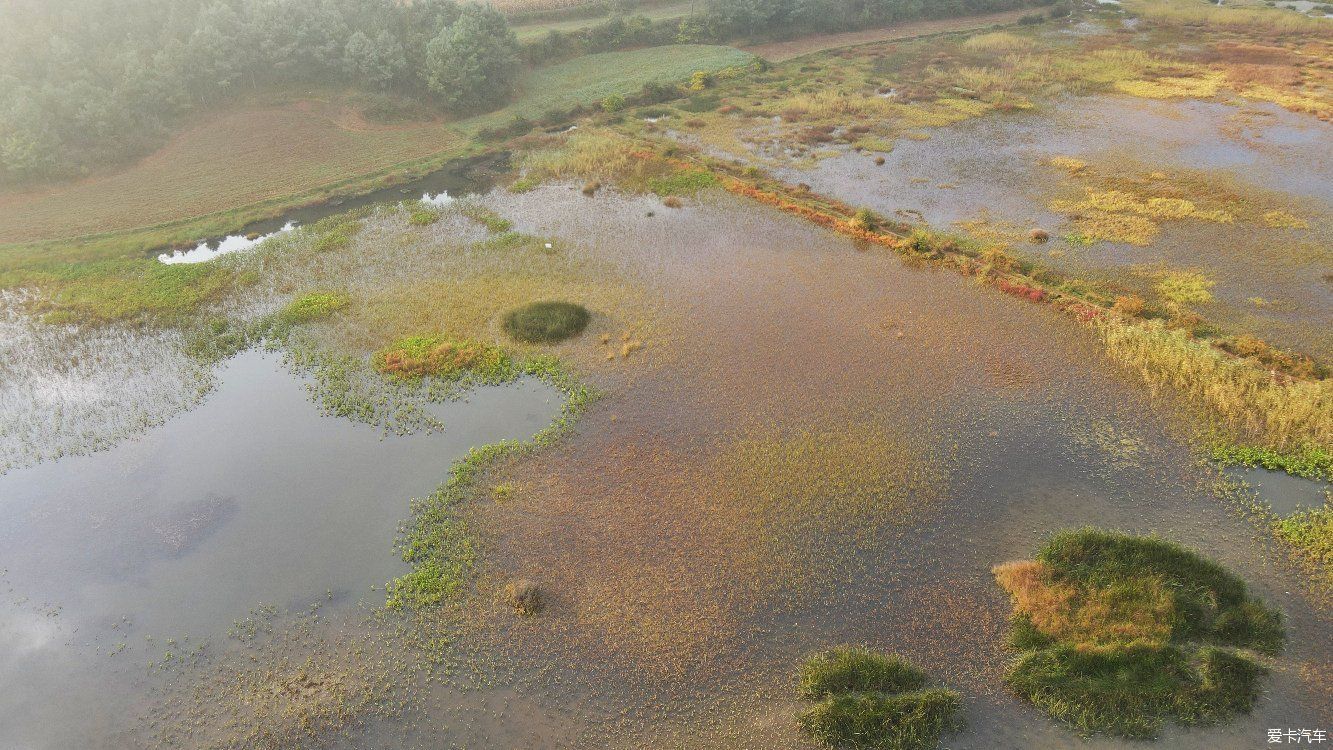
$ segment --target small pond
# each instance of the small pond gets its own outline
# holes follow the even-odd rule
[[[399,523],[409,515],[409,499],[427,495],[446,478],[450,465],[474,446],[530,436],[548,424],[561,406],[558,392],[535,380],[483,388],[435,410],[448,428],[442,433],[387,437],[377,428],[321,414],[301,383],[274,354],[251,350],[231,360],[220,375],[218,388],[202,405],[108,451],[53,461],[0,475],[0,550],[0,747],[30,750],[97,746],[107,728],[121,728],[135,691],[118,689],[166,651],[185,652],[204,640],[225,638],[229,625],[262,604],[290,612],[320,601],[325,611],[383,604],[383,584],[406,569],[392,547]]]

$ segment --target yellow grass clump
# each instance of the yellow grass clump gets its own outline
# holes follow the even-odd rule
[[[1223,6],[1192,0],[1126,0],[1125,5],[1127,9],[1153,23],[1168,25],[1184,25],[1243,32],[1297,33],[1305,35],[1323,35],[1329,32],[1329,22],[1277,8]]]
[[[1003,31],[997,31],[970,37],[961,46],[968,51],[995,52],[1004,52],[1031,49],[1036,43],[1030,38]]]
[[[1282,89],[1269,85],[1260,84],[1245,87],[1240,90],[1241,95],[1248,98],[1271,102],[1291,111],[1308,113],[1324,120],[1333,119],[1333,100]]]
[[[1265,225],[1271,228],[1279,228],[1308,229],[1310,223],[1284,210],[1276,209],[1264,213],[1262,218]]]
[[[1174,601],[1170,590],[1160,578],[1151,576],[1098,588],[1082,590],[1067,584],[1053,582],[1047,565],[1029,560],[1000,564],[992,570],[1000,586],[1011,595],[1016,612],[1027,616],[1037,630],[1056,639],[1080,644],[1101,645],[1143,640],[1164,644],[1171,635],[1171,618],[1174,611]]]
[[[1097,325],[1110,358],[1137,374],[1154,389],[1173,389],[1202,409],[1209,422],[1241,439],[1280,449],[1306,445],[1333,446],[1333,380],[1294,380],[1274,375],[1247,362],[1228,357],[1205,342],[1192,339],[1186,331],[1172,330],[1157,322],[1139,324],[1106,319]]]
[[[1227,79],[1225,73],[1217,72],[1210,72],[1199,76],[1166,77],[1150,80],[1120,80],[1115,82],[1115,88],[1120,92],[1143,98],[1161,99],[1182,98],[1206,98],[1215,96]]]
[[[1051,165],[1064,170],[1072,175],[1077,174],[1085,170],[1089,166],[1086,162],[1076,158],[1065,156],[1055,156],[1048,161]]]
[[[1199,272],[1177,271],[1167,271],[1160,274],[1155,286],[1157,291],[1167,303],[1174,305],[1206,304],[1214,300],[1211,290],[1216,283]]]

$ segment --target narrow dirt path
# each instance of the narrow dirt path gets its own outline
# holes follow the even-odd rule
[[[1032,13],[1032,9],[1023,9],[986,15],[911,23],[882,28],[859,31],[808,36],[787,41],[740,47],[745,51],[752,53],[776,63],[831,49],[887,41],[935,35],[1015,23],[1021,16]]]

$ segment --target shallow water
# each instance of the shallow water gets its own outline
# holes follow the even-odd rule
[[[515,492],[503,503],[478,500],[467,518],[482,537],[482,594],[467,607],[473,629],[458,643],[489,686],[465,692],[445,681],[413,694],[408,717],[380,716],[331,744],[359,750],[450,747],[807,748],[793,729],[792,669],[808,651],[848,641],[899,652],[964,694],[969,728],[945,744],[953,749],[1134,748],[1139,744],[1077,737],[1006,694],[1002,684],[1009,605],[988,571],[996,563],[1029,556],[1055,530],[1088,524],[1167,536],[1200,549],[1234,569],[1289,617],[1291,640],[1255,713],[1219,728],[1167,731],[1161,747],[1239,750],[1262,746],[1267,727],[1318,726],[1333,705],[1326,681],[1333,629],[1279,549],[1209,490],[1176,421],[1173,402],[1151,402],[1139,385],[1110,370],[1092,333],[1053,311],[1000,294],[950,272],[916,267],[783,214],[724,194],[707,194],[677,210],[607,190],[590,199],[572,185],[548,185],[522,195],[492,192],[487,204],[594,268],[615,268],[671,312],[647,330],[645,351],[593,372],[608,392],[560,445],[500,470]],[[408,498],[431,490],[465,445],[535,432],[559,407],[553,394],[532,386],[480,391],[446,417],[445,435],[384,439],[372,428],[318,416],[295,380],[260,352],[235,359],[203,406],[107,453],[24,469],[0,478],[4,508],[0,548],[17,550],[0,585],[0,717],[0,743],[37,748],[138,746],[117,734],[142,714],[167,723],[191,720],[190,704],[211,698],[217,672],[180,670],[186,687],[165,710],[146,706],[158,682],[142,668],[169,649],[187,652],[263,602],[298,611],[320,602],[337,618],[383,596],[369,588],[401,570],[390,543]],[[538,617],[521,620],[485,598],[486,586],[518,575],[539,582],[548,606]],[[325,269],[358,285],[439,264],[377,261],[353,274],[342,267],[368,255],[356,249]],[[854,454],[811,494],[808,465],[829,442]],[[385,219],[357,237],[394,247],[402,226]],[[596,350],[588,335],[562,346]]]
[[[439,207],[445,206],[462,196],[486,191],[493,183],[497,173],[508,163],[508,153],[453,162],[442,168],[418,178],[356,196],[336,198],[287,211],[282,217],[255,222],[225,237],[203,239],[192,248],[171,250],[155,254],[159,261],[169,264],[206,262],[223,255],[251,249],[269,238],[289,231],[297,226],[307,224],[357,208],[414,199]]]
[[[1247,103],[1240,107],[1205,101],[1157,101],[1115,96],[1064,99],[1041,113],[986,117],[931,131],[928,141],[900,140],[880,167],[867,155],[852,152],[822,160],[811,169],[785,168],[778,173],[787,181],[809,183],[815,190],[885,214],[949,229],[959,223],[983,218],[1013,226],[1023,236],[1033,227],[1047,228],[1057,238],[1066,232],[1065,218],[1046,207],[1067,177],[1044,163],[1053,156],[1073,156],[1100,166],[1124,164],[1129,168],[1211,170],[1238,182],[1287,196],[1311,222],[1309,230],[1286,230],[1196,222],[1163,224],[1162,233],[1149,248],[1103,242],[1090,247],[1071,246],[1059,239],[1041,246],[1020,243],[1013,249],[1075,276],[1101,278],[1152,298],[1153,268],[1199,269],[1217,282],[1215,302],[1200,311],[1220,323],[1326,359],[1333,356],[1333,285],[1327,276],[1333,269],[1333,125],[1265,104]]]
[[[1226,469],[1229,475],[1248,484],[1264,500],[1268,502],[1273,512],[1279,516],[1287,516],[1302,510],[1316,509],[1326,504],[1333,489],[1333,483],[1307,479],[1259,467],[1251,468],[1238,467]]]
[[[1318,675],[1327,667],[1330,632],[1327,617],[1305,597],[1300,575],[1263,536],[1210,492],[1171,419],[1107,366],[1091,333],[1051,311],[988,291],[948,272],[913,268],[780,214],[720,195],[665,212],[657,201],[603,194],[589,200],[568,186],[551,186],[520,196],[491,196],[522,229],[554,236],[644,278],[681,314],[670,341],[648,341],[663,366],[644,368],[585,417],[576,438],[512,470],[516,499],[476,506],[477,526],[486,530],[488,570],[532,578],[547,592],[548,609],[529,623],[499,612],[474,637],[515,675],[513,693],[495,693],[493,713],[454,723],[447,699],[428,716],[443,740],[427,732],[408,743],[372,733],[363,747],[503,744],[533,725],[575,747],[655,746],[761,748],[805,747],[792,729],[791,671],[804,652],[847,641],[900,652],[966,695],[969,728],[945,744],[953,748],[1124,748],[1138,745],[1109,739],[1081,740],[1008,696],[1002,686],[1008,604],[988,573],[992,564],[1030,556],[1053,531],[1090,524],[1167,536],[1198,548],[1238,571],[1290,617],[1292,641],[1256,713],[1216,729],[1167,729],[1164,748],[1249,748],[1262,746],[1267,727],[1318,725],[1333,701]],[[863,435],[871,451],[908,467],[909,502],[889,491],[878,505],[847,516],[830,496],[828,525],[784,514],[783,501],[806,492],[800,469],[781,475],[789,488],[766,505],[728,494],[729,473],[749,468],[716,460],[738,445],[811,429]],[[844,478],[849,489],[877,477],[873,459]],[[789,532],[801,534],[799,547],[772,546]]]
[[[322,603],[325,611],[354,610],[357,602],[383,603],[382,584],[405,569],[392,547],[399,522],[408,516],[408,499],[427,495],[446,477],[450,464],[473,446],[529,436],[547,425],[560,407],[558,394],[538,381],[478,389],[462,401],[435,408],[448,428],[443,434],[384,437],[379,429],[320,414],[300,383],[273,354],[250,350],[227,363],[217,390],[201,406],[106,452],[54,461],[0,475],[0,549],[4,550],[0,583],[0,747],[37,748],[116,746],[108,732],[125,730],[133,717],[123,712],[144,698],[144,667],[169,651],[187,655],[202,642],[223,639],[232,623],[263,604],[284,612]]]

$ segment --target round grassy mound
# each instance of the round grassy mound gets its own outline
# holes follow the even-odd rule
[[[1056,534],[1033,560],[1006,563],[993,569],[998,581],[1012,596],[1014,607],[1010,645],[1021,652],[1006,678],[1014,692],[1084,733],[1099,732],[1139,739],[1154,738],[1168,719],[1184,725],[1215,724],[1250,710],[1260,693],[1260,683],[1267,670],[1252,654],[1277,654],[1286,639],[1280,613],[1249,595],[1245,583],[1230,571],[1184,547],[1158,538],[1129,536],[1090,528]]]
[[[517,341],[528,343],[555,343],[579,334],[587,325],[591,317],[587,308],[568,302],[546,301],[533,303],[510,311],[503,320],[503,327],[506,333]]]

